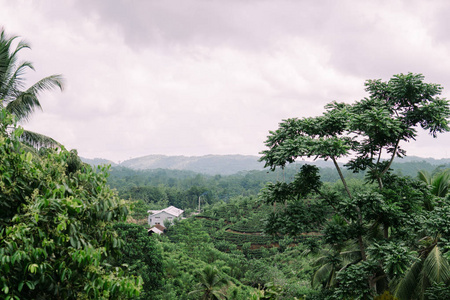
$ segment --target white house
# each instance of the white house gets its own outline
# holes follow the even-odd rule
[[[165,220],[168,220],[172,222],[176,218],[180,218],[184,211],[173,206],[170,206],[166,208],[161,210],[150,210],[148,211],[149,215],[148,219],[148,223],[151,227],[157,224],[163,225]]]

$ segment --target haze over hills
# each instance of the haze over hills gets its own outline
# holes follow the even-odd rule
[[[115,168],[117,166],[129,168],[135,170],[164,169],[177,170],[186,170],[211,175],[229,175],[244,171],[260,170],[264,170],[264,163],[258,161],[260,156],[244,155],[216,155],[194,156],[177,156],[155,155],[149,155],[141,157],[135,158],[124,161],[118,164],[106,159],[99,158],[91,159],[81,158],[83,162],[93,165],[103,165],[108,164]],[[442,165],[446,166],[450,165],[450,158],[443,159],[425,158],[410,156],[394,161],[397,167],[405,163],[410,164],[418,164],[417,169],[421,169],[420,165],[437,166]],[[329,161],[318,160],[314,162],[310,162],[300,160],[298,164],[308,163],[312,163],[322,168],[333,167],[333,163]]]
[[[136,170],[157,169],[190,170],[190,171],[212,175],[220,174],[223,175],[228,175],[237,173],[243,171],[258,170],[262,170],[264,166],[264,163],[258,162],[259,156],[241,155],[216,155],[194,156],[176,156],[154,155],[149,155],[147,156],[127,160],[121,163],[120,166]]]

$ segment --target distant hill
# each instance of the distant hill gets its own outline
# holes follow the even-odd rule
[[[220,174],[223,175],[228,175],[237,173],[241,171],[259,170],[263,169],[264,164],[258,161],[259,157],[255,156],[239,155],[217,155],[195,156],[176,156],[154,155],[149,155],[147,156],[127,160],[121,163],[120,166],[137,170],[154,169],[163,169],[186,170],[212,175]]]
[[[116,166],[117,164],[109,160],[101,158],[97,158],[91,159],[80,157],[81,160],[85,163],[89,164],[93,166],[102,165],[107,165]]]
[[[106,159],[97,158],[91,159],[81,158],[83,162],[93,165],[98,165],[109,164],[112,166],[120,166],[135,170],[167,169],[172,170],[182,170],[211,175],[230,175],[245,171],[263,170],[264,162],[258,162],[259,156],[245,155],[216,155],[194,156],[177,156],[155,155],[149,155],[141,157],[130,159],[118,164]],[[450,166],[450,159],[444,159],[424,158],[412,156],[400,159],[396,159],[393,168],[400,171],[405,175],[410,175],[414,176],[420,169],[432,170],[438,166],[442,165],[446,167]],[[298,164],[311,163],[316,165],[321,168],[334,168],[333,162],[329,161],[318,160],[313,162],[298,160]]]
[[[441,165],[445,165],[450,164],[450,158],[437,159],[433,158],[425,158],[414,156],[406,156],[405,158],[394,160],[398,163],[420,162],[424,161],[429,164],[438,166]]]

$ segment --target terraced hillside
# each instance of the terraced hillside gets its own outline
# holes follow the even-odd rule
[[[195,216],[195,218],[202,221],[203,225],[208,231],[217,249],[226,252],[237,250],[241,250],[246,256],[253,258],[259,258],[270,255],[270,251],[277,252],[279,247],[289,247],[310,238],[317,239],[317,236],[313,236],[306,234],[295,239],[283,238],[268,235],[264,233],[264,226],[265,219],[269,213],[273,208],[251,197],[238,197],[227,203],[219,203],[209,208],[200,214]]]

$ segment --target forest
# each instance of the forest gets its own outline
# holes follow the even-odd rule
[[[367,80],[365,85],[368,96],[351,104],[330,102],[321,116],[281,120],[278,128],[270,132],[260,154],[267,169],[224,176],[162,169],[137,171],[120,167],[101,166],[93,167],[82,162],[76,150],[68,150],[52,138],[29,131],[18,125],[40,107],[39,95],[42,91],[65,88],[61,75],[45,77],[27,89],[22,88],[24,71],[33,68],[31,63],[18,63],[17,56],[20,50],[30,47],[24,42],[14,44],[15,37],[10,37],[2,30],[0,40],[0,291],[2,299],[330,299],[450,299],[450,225],[449,166],[411,163],[396,163],[396,159],[406,156],[408,143],[415,140],[420,129],[436,137],[449,131],[450,106],[447,100],[439,97],[443,88],[438,84],[426,83],[423,74],[395,74],[389,81]],[[148,234],[147,211],[164,208],[173,205],[184,210],[184,217],[165,224],[164,234]],[[334,168],[319,168],[313,164],[297,163],[303,158],[321,159],[333,162]]]

